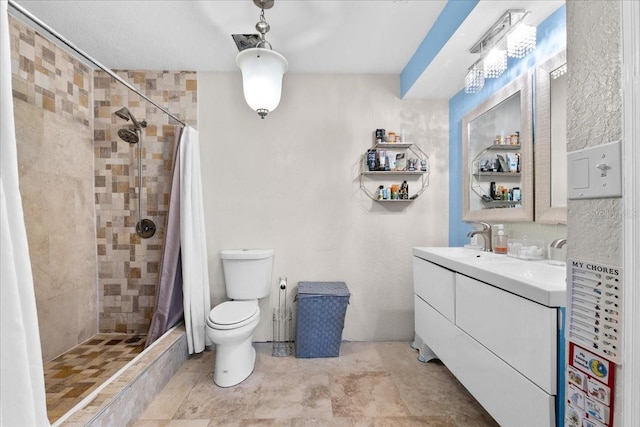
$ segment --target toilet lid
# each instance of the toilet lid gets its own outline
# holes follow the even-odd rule
[[[247,301],[230,301],[224,302],[214,307],[209,314],[209,322],[212,324],[222,328],[229,327],[238,327],[250,320],[259,312],[258,304],[257,300],[251,300]]]

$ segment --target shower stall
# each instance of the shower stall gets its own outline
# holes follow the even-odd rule
[[[43,359],[45,363],[99,334],[122,334],[122,341],[139,342],[148,331],[154,307],[170,188],[174,149],[182,124],[157,106],[162,105],[186,122],[195,125],[197,110],[196,72],[175,71],[117,71],[118,80],[108,72],[98,70],[33,28],[32,24],[17,14],[9,14],[12,64],[12,79],[21,192],[33,274]],[[144,91],[144,97],[134,93],[121,79]],[[50,415],[51,421],[62,415]]]

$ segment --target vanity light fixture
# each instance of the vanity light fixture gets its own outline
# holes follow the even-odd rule
[[[536,43],[536,27],[524,24],[523,20],[530,13],[521,9],[511,9],[506,11],[494,25],[485,33],[481,39],[472,46],[469,52],[481,54],[481,58],[470,67],[465,78],[465,93],[475,93],[482,89],[486,78],[496,78],[503,74],[507,67],[507,57],[522,58],[535,49]],[[480,68],[485,72],[482,79],[478,75]]]
[[[259,114],[262,119],[277,107],[281,99],[282,79],[288,68],[288,62],[283,55],[273,50],[271,45],[265,38],[265,34],[271,29],[264,16],[264,10],[272,8],[275,0],[253,0],[254,4],[261,9],[260,20],[255,27],[260,34],[255,46],[241,50],[236,57],[236,64],[241,70],[243,78],[243,90],[245,99],[248,105]]]

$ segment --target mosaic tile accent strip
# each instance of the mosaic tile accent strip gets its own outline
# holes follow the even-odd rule
[[[47,404],[47,410],[50,422],[54,422],[62,416],[130,361],[143,351],[146,337],[142,335],[99,334],[83,343],[74,347],[62,355],[45,364],[44,369]]]
[[[96,227],[99,271],[98,288],[100,309],[99,328],[100,332],[147,333],[155,302],[155,291],[161,254],[169,195],[173,155],[176,136],[179,129],[177,122],[105,73],[96,70],[94,80],[94,119]],[[146,71],[126,71],[117,71],[118,75],[143,91],[146,95],[188,123],[195,126],[197,115],[197,76],[196,72]],[[126,143],[118,137],[117,130],[129,124],[112,113],[125,106],[138,121],[146,120],[148,126],[143,130],[142,145],[143,178],[142,183],[142,216],[154,221],[158,229],[151,239],[142,239],[135,233],[135,226],[139,219],[138,206],[138,145]]]

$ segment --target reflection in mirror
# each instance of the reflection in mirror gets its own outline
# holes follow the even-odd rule
[[[567,142],[566,138],[567,120],[566,109],[567,111],[567,76],[566,72],[567,66],[565,63],[550,73],[551,78],[550,83],[550,117],[551,147],[550,151],[551,159],[551,207],[567,207],[567,188],[566,165]]]
[[[536,111],[535,172],[536,204],[535,221],[543,223],[566,223],[566,199],[567,189],[566,154],[566,122],[567,96],[566,51],[563,50],[546,61],[536,68],[535,82],[536,86]]]
[[[532,127],[531,79],[529,73],[525,73],[494,93],[489,99],[468,113],[462,120],[463,162],[464,185],[463,194],[463,220],[471,222],[482,221],[490,222],[499,221],[533,221],[533,193],[532,189],[533,175],[533,164],[531,143]]]
[[[469,142],[468,146],[472,172],[469,197],[469,210],[475,210],[501,208],[514,205],[503,204],[501,200],[497,200],[496,191],[490,187],[492,183],[505,188],[519,188],[519,174],[515,173],[504,174],[508,171],[508,165],[500,162],[502,158],[506,164],[511,156],[519,156],[519,150],[512,150],[511,135],[519,135],[520,129],[520,92],[517,92],[469,123]],[[485,200],[489,196],[492,200]]]

